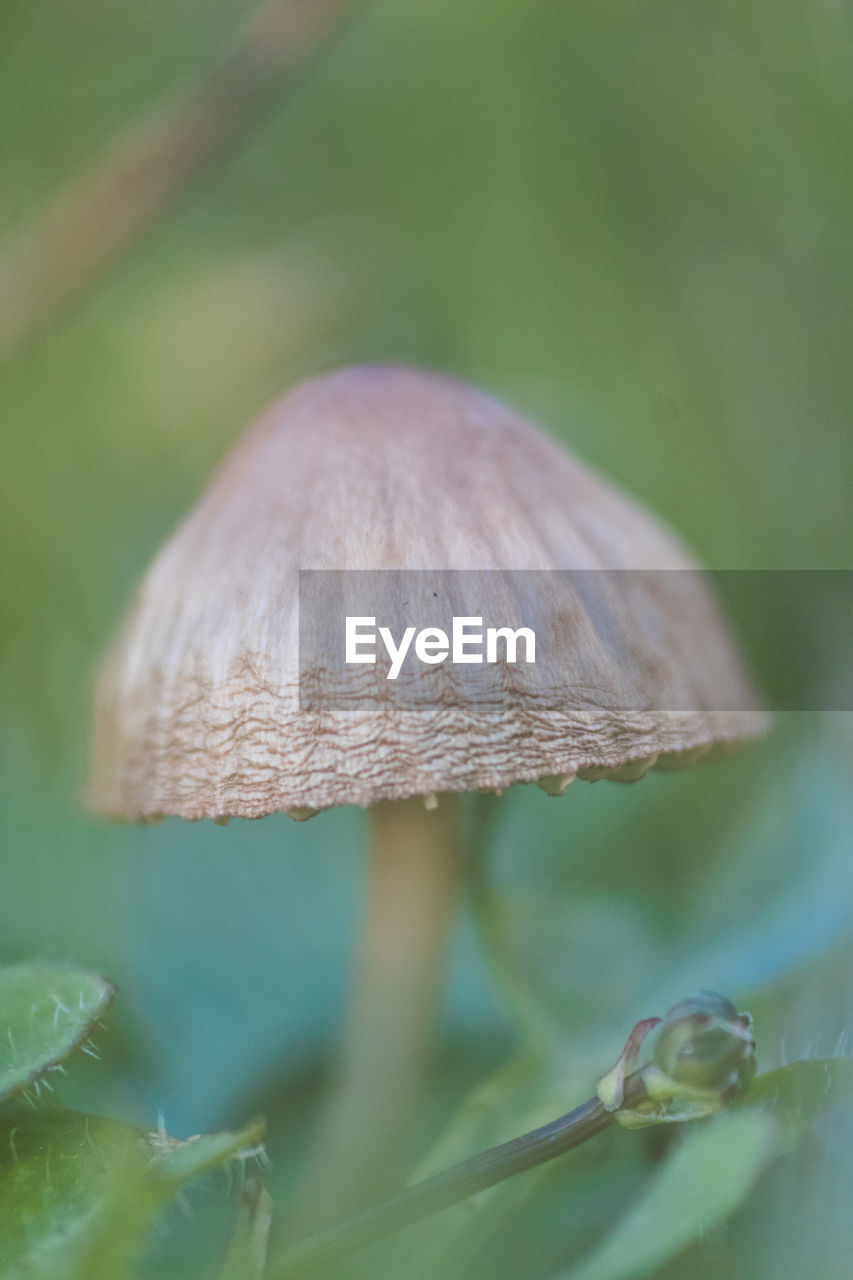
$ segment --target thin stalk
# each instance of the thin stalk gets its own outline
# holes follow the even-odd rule
[[[217,62],[150,109],[130,127],[113,138],[103,153],[64,191],[49,200],[24,229],[0,247],[0,361],[45,328],[102,275],[113,261],[130,251],[183,194],[234,151],[275,106],[283,89],[296,83],[301,72],[352,11],[352,0],[272,0],[250,15]]]
[[[449,927],[457,894],[459,854],[455,797],[445,796],[435,809],[427,810],[422,799],[378,803],[368,811],[368,879],[367,900],[339,1069],[294,1214],[294,1221],[303,1232],[363,1207],[398,1185],[404,1172],[425,1066],[428,1060],[440,987],[445,967]]]
[[[518,1174],[550,1161],[598,1135],[614,1123],[617,1113],[606,1110],[597,1095],[558,1119],[517,1138],[490,1149],[408,1188],[402,1192],[355,1215],[297,1242],[270,1269],[268,1280],[290,1280],[336,1260]],[[634,1107],[646,1096],[643,1073],[637,1071],[625,1081],[624,1107]]]

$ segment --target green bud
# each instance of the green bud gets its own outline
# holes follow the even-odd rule
[[[689,1089],[712,1090],[719,1093],[723,1101],[748,1086],[755,1072],[754,1044],[751,1015],[738,1013],[731,1001],[714,992],[704,991],[693,997],[679,1002],[671,1008],[658,1029],[653,1054],[654,1063],[670,1080]]]

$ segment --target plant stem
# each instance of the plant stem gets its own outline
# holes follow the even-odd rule
[[[339,1222],[296,1243],[271,1268],[268,1280],[288,1280],[324,1266],[353,1251],[399,1230],[509,1178],[556,1158],[596,1136],[614,1123],[617,1113],[606,1110],[596,1095],[562,1117],[513,1140],[487,1150],[343,1221]],[[646,1096],[642,1072],[637,1072],[626,1079],[624,1105],[632,1108]]]
[[[400,1183],[408,1150],[425,1063],[428,1057],[447,948],[447,937],[457,890],[459,856],[455,797],[445,795],[437,808],[427,811],[422,799],[378,803],[369,810],[367,901],[339,1070],[293,1218],[301,1230],[309,1230],[367,1205]]]
[[[300,72],[351,12],[351,0],[272,0],[250,16],[216,64],[189,81],[114,138],[86,172],[36,213],[27,227],[0,247],[0,361],[49,324],[120,256],[129,251],[182,194],[234,150],[277,102],[281,89],[297,80]]]

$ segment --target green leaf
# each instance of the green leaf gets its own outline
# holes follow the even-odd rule
[[[585,1261],[563,1276],[563,1280],[633,1280],[646,1275],[673,1258],[715,1224],[724,1219],[744,1200],[774,1151],[776,1134],[772,1118],[757,1111],[723,1117],[712,1125],[699,1129],[669,1155],[653,1178],[647,1192]]]
[[[0,1118],[0,1274],[7,1280],[64,1277],[82,1280],[114,1280],[132,1260],[143,1243],[155,1212],[184,1185],[240,1156],[256,1153],[264,1130],[257,1122],[240,1131],[211,1135],[182,1142],[146,1133],[130,1125],[70,1111],[31,1112],[18,1109]]]
[[[141,1166],[145,1157],[145,1139],[134,1127],[69,1111],[26,1112],[5,1114],[0,1122],[0,1248],[0,1274],[6,1277],[51,1275],[66,1264],[84,1244],[94,1224],[99,1208],[115,1185],[114,1176],[134,1164]]]
[[[3,967],[0,973],[0,1103],[18,1091],[36,1083],[77,1048],[83,1046],[112,1000],[115,988],[103,978],[80,969],[35,963]]]
[[[820,1111],[836,1103],[853,1101],[853,1059],[840,1057],[825,1059],[806,1059],[797,1061],[757,1077],[739,1105],[744,1108],[766,1106],[773,1114],[787,1139],[796,1140],[809,1126]]]

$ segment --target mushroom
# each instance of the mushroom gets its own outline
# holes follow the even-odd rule
[[[354,804],[368,808],[369,884],[366,918],[336,1094],[329,1105],[311,1180],[327,1216],[352,1209],[390,1186],[403,1158],[408,1119],[429,1038],[458,873],[456,794],[532,781],[559,795],[574,777],[634,781],[648,770],[681,768],[760,731],[763,721],[724,619],[689,554],[655,519],[498,401],[457,380],[404,366],[348,367],[303,384],[265,411],[226,457],[197,506],[154,560],[104,665],[97,686],[91,803],[99,811],[131,819],[261,817],[279,811],[301,820],[331,806]],[[413,608],[407,593],[502,621],[533,620],[538,642],[536,665],[460,666],[447,662],[409,673],[392,691],[382,662],[353,669],[334,659],[353,570],[383,570],[367,577],[379,598],[369,614],[407,621]],[[315,608],[299,610],[300,570],[313,584]],[[474,569],[475,601],[457,577]],[[363,1147],[369,1137],[372,1161],[366,1170]]]

